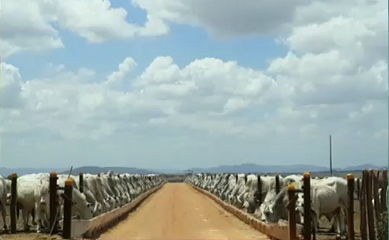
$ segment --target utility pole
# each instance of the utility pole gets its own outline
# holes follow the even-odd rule
[[[330,156],[330,172],[331,176],[333,176],[332,163],[332,138],[330,134],[329,138],[329,142]]]

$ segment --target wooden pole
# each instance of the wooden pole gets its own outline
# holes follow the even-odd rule
[[[289,227],[288,225],[289,240],[297,240],[296,221],[295,201],[295,187],[293,184],[289,184],[291,185],[288,185],[288,198],[289,202],[288,207],[288,221]]]
[[[79,185],[79,190],[82,194],[84,191],[83,192],[84,188],[84,182],[83,173],[80,173],[79,176],[79,183],[80,187]]]
[[[303,182],[304,202],[304,240],[311,240],[311,234],[312,226],[311,228],[312,223],[311,218],[311,197],[310,190],[311,192],[310,176],[311,176],[309,172],[305,172],[303,176]]]
[[[379,188],[379,171],[374,169],[372,178],[373,182],[373,192],[374,204],[375,216],[377,220],[380,218],[381,207],[378,190]]]
[[[367,171],[367,189],[366,187],[367,193],[367,199],[366,197],[367,205],[367,210],[368,222],[369,240],[376,240],[375,231],[374,214],[372,200],[372,187],[373,171],[369,171],[368,173]]]
[[[67,179],[65,182],[65,188],[64,192],[65,196],[64,203],[64,210],[63,217],[64,215],[63,224],[63,238],[66,239],[71,239],[71,227],[72,207],[72,199],[73,187],[73,183],[71,179]]]
[[[49,218],[50,217],[49,221],[50,225],[50,234],[56,234],[58,231],[57,226],[58,221],[57,220],[58,212],[57,214],[58,208],[58,204],[57,185],[57,181],[58,177],[56,171],[55,173],[54,171],[50,173],[49,184],[49,192],[50,204],[49,208],[50,212]]]
[[[354,226],[354,178],[353,174],[347,174],[347,179],[348,193],[349,199],[348,218],[348,240],[353,240],[355,239]]]
[[[356,180],[357,186],[357,198],[359,201],[360,197],[359,199],[360,193],[360,178],[357,178],[357,182]]]
[[[262,184],[261,177],[258,173],[257,178],[257,201],[260,205],[262,201]]]
[[[368,174],[366,170],[363,171],[362,182],[362,186],[360,192],[360,208],[361,216],[360,225],[361,239],[363,240],[367,240],[367,223],[366,204],[366,194],[367,182]]]
[[[276,193],[277,195],[280,191],[280,187],[281,189],[280,184],[279,174],[276,174],[275,177],[275,187]]]
[[[383,170],[382,175],[382,183],[381,200],[381,210],[384,212],[388,210],[387,207],[387,194],[388,178],[388,174],[387,170]]]
[[[11,234],[16,234],[17,228],[16,214],[17,208],[17,175],[16,173],[12,173],[11,176],[11,194],[10,213],[10,221],[11,221],[10,225],[11,230]]]

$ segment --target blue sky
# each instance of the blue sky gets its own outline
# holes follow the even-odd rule
[[[197,0],[152,1],[146,0],[118,1],[98,0],[37,2],[24,0],[16,0],[2,3],[1,65],[2,115],[0,126],[2,154],[1,159],[3,166],[66,167],[69,163],[79,166],[84,165],[113,166],[126,165],[148,168],[176,168],[201,167],[254,162],[260,164],[311,164],[325,167],[328,157],[328,134],[334,134],[334,151],[337,167],[369,163],[385,166],[388,158],[387,129],[387,54],[381,48],[387,49],[387,2],[382,0],[372,3],[343,0],[339,3],[316,1],[287,2],[282,0],[272,2],[248,0],[243,5],[231,0],[208,2]],[[24,14],[16,14],[22,5],[25,10]]]

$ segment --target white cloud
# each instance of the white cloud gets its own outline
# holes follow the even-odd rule
[[[215,159],[226,164],[231,163],[257,161],[259,155],[275,163],[281,163],[288,159],[314,159],[318,165],[327,157],[326,148],[329,134],[334,134],[338,158],[344,160],[341,165],[353,165],[356,159],[361,163],[373,155],[375,163],[382,163],[387,155],[387,111],[388,86],[387,51],[387,1],[297,1],[293,2],[275,1],[266,2],[250,1],[237,4],[233,1],[184,1],[180,0],[164,1],[133,0],[133,4],[147,10],[148,23],[143,27],[127,23],[125,9],[112,7],[108,1],[96,1],[90,5],[85,1],[53,1],[30,3],[38,17],[28,20],[38,26],[42,38],[60,40],[57,30],[51,25],[53,21],[91,42],[124,39],[135,36],[151,36],[167,33],[170,23],[182,23],[203,27],[215,36],[243,36],[249,34],[272,34],[289,49],[287,55],[271,60],[267,69],[248,68],[235,61],[226,61],[211,57],[193,60],[185,66],[179,66],[171,56],[157,56],[138,76],[133,76],[137,63],[131,56],[127,57],[101,81],[89,81],[100,76],[95,70],[81,67],[74,71],[67,70],[66,64],[56,66],[48,65],[49,78],[23,79],[17,67],[5,63],[1,64],[3,121],[0,130],[5,134],[9,148],[8,156],[24,156],[16,151],[11,143],[20,146],[22,142],[26,152],[42,151],[41,145],[47,144],[47,157],[61,158],[54,153],[65,146],[72,150],[65,156],[76,158],[76,154],[106,160],[113,151],[124,165],[127,159],[144,159],[144,164],[159,158],[162,166],[168,162],[188,167],[195,159],[197,164],[208,164]],[[31,50],[26,42],[9,41],[20,49]],[[85,143],[85,150],[76,144]],[[40,45],[48,48],[53,45]]]
[[[273,0],[275,1],[264,1],[248,0],[243,2],[231,0],[216,0],[212,1],[196,0],[174,0],[170,1],[158,0],[131,0],[135,5],[146,10],[150,14],[166,21],[203,27],[213,35],[218,37],[223,36],[246,35],[262,33],[275,33],[281,28],[287,27],[294,17],[295,10],[299,6],[308,4],[310,1],[301,0],[295,1]]]
[[[39,1],[21,0],[7,0],[1,2],[1,52],[3,57],[7,57],[14,54],[25,51],[30,51],[39,52],[43,50],[50,49],[63,48],[64,46],[58,32],[51,24],[51,20],[45,14]]]
[[[115,40],[122,40],[134,37],[143,36],[149,37],[162,35],[168,33],[169,28],[164,21],[152,15],[148,14],[144,26],[128,22],[127,18],[128,12],[123,8],[118,8],[112,7],[110,0],[82,0],[78,1],[64,0],[33,1],[27,0],[7,0],[2,2],[1,11],[1,48],[2,56],[6,57],[23,52],[33,52],[38,53],[46,50],[64,48],[64,45],[59,34],[59,30],[68,30],[74,32],[91,43],[98,43]]]
[[[111,74],[107,77],[107,81],[104,83],[111,85],[116,85],[122,81],[124,77],[136,68],[137,64],[133,58],[127,57],[119,66],[118,71],[116,71]]]
[[[23,104],[23,100],[21,99],[22,87],[22,78],[18,68],[12,65],[5,63],[0,63],[0,79],[1,77],[0,86],[0,93],[1,97],[0,98],[1,108],[18,108]]]
[[[346,94],[336,102],[329,104],[333,95],[323,95],[324,103],[307,102],[312,96],[310,92],[298,91],[300,82],[294,80],[312,77],[314,73],[301,71],[296,79],[283,72],[285,78],[290,78],[289,82],[274,79],[261,71],[243,67],[233,62],[226,62],[216,59],[198,59],[181,68],[176,65],[171,57],[157,57],[139,76],[132,78],[130,87],[126,90],[106,83],[113,79],[120,81],[127,80],[126,74],[137,64],[132,58],[127,58],[118,66],[118,70],[108,75],[106,80],[98,83],[86,80],[95,75],[93,70],[80,68],[77,72],[60,71],[54,78],[22,80],[22,95],[26,105],[15,112],[6,112],[5,119],[14,119],[3,123],[3,131],[10,135],[28,133],[37,129],[46,129],[48,138],[66,142],[79,141],[90,141],[99,144],[118,141],[116,148],[124,147],[125,137],[146,136],[152,138],[164,136],[172,141],[177,137],[200,134],[209,138],[231,138],[248,143],[252,141],[267,141],[266,146],[280,138],[286,141],[292,135],[296,142],[313,141],[320,141],[327,138],[328,134],[335,133],[338,138],[346,139],[359,136],[361,132],[373,142],[382,138],[385,125],[385,100],[379,97],[380,91],[373,92],[366,94],[360,89],[355,93],[354,82],[343,80],[363,78],[363,73],[352,71],[354,75],[349,76],[339,75],[339,81],[334,83],[322,82],[336,89],[340,87],[348,88],[351,94],[359,94],[353,102]],[[291,84],[298,94],[274,94],[288,89],[286,83]],[[327,88],[321,84],[315,84],[316,92]],[[21,78],[15,69],[9,75]],[[369,78],[367,83],[374,83],[375,79]],[[254,81],[255,91],[246,91],[252,88]],[[35,144],[26,139],[26,144]],[[303,104],[299,99],[307,99]],[[28,115],[28,125],[25,121]]]
[[[56,17],[61,27],[75,32],[80,36],[87,39],[89,42],[97,43],[109,40],[119,40],[141,35],[142,36],[156,36],[167,33],[169,29],[165,23],[154,17],[149,15],[147,16],[148,20],[143,27],[141,26],[127,22],[126,18],[128,13],[124,8],[113,8],[109,0],[97,1],[88,0],[72,1],[60,1],[56,0],[55,3]]]

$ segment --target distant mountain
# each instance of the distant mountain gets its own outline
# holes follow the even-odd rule
[[[347,167],[341,170],[344,171],[356,171],[368,169],[376,169],[381,170],[389,168],[386,166],[378,166],[370,164],[362,164],[364,165],[353,166]]]
[[[153,173],[158,174],[160,173],[177,175],[182,174],[187,174],[189,170],[195,173],[207,172],[212,173],[300,173],[305,171],[316,172],[329,172],[329,168],[312,165],[297,164],[295,165],[262,165],[246,163],[247,164],[233,165],[222,165],[217,167],[205,168],[193,168],[184,170],[174,169],[163,169],[155,170],[125,167],[109,167],[85,166],[73,169],[71,174],[76,175],[80,173],[88,173],[95,174],[109,171],[110,170],[117,173],[126,173],[149,174]],[[19,176],[32,173],[42,173],[44,172],[49,173],[53,171],[66,174],[68,173],[69,169],[61,168],[0,168],[0,175],[1,175],[6,177],[15,172]],[[346,172],[361,171],[367,169],[387,169],[387,166],[377,166],[370,164],[362,164],[364,165],[351,166],[344,168],[334,168],[333,171],[342,172]]]
[[[82,172],[87,173],[95,174],[105,172],[111,170],[116,173],[131,173],[144,174],[159,173],[156,171],[148,170],[135,168],[123,167],[107,167],[87,166],[77,168],[73,168],[72,175],[77,175]],[[26,174],[37,173],[49,173],[53,171],[66,174],[69,172],[70,168],[0,168],[0,175],[6,177],[13,173],[17,173],[19,177]]]
[[[94,174],[106,172],[111,170],[112,171],[116,173],[123,173],[142,174],[148,174],[157,173],[159,172],[142,169],[126,167],[107,167],[87,166],[82,166],[84,167],[74,168],[72,171],[72,175],[77,175],[80,173],[87,173]],[[66,174],[70,171],[68,170],[64,170],[66,171],[60,172]]]
[[[330,172],[329,168],[312,165],[297,164],[295,165],[268,165],[246,164],[242,164],[238,165],[222,165],[217,167],[205,168],[194,168],[190,169],[192,172],[197,173],[205,172],[214,173],[289,173],[309,171],[312,172]],[[334,168],[333,171],[360,171],[371,168],[374,169],[387,169],[387,167],[380,167],[369,164],[364,164],[364,165],[345,167],[347,168]]]
[[[17,173],[19,177],[20,176],[27,174],[36,173],[45,173],[43,172],[49,173],[53,171],[61,172],[66,170],[65,169],[65,168],[25,168],[0,168],[0,175],[3,176],[7,177],[8,176],[12,173]]]

